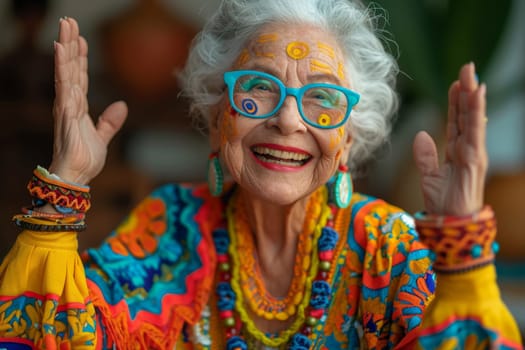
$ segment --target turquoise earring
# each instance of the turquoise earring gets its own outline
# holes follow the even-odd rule
[[[331,191],[331,195],[333,200],[338,208],[347,208],[350,202],[352,195],[353,190],[353,186],[351,176],[348,171],[348,167],[344,165],[339,165],[335,180],[332,185]]]
[[[209,157],[208,164],[208,174],[207,178],[208,182],[208,186],[211,194],[214,196],[220,196],[223,190],[223,181],[224,181],[222,168],[221,167],[219,157],[219,152],[212,152]]]

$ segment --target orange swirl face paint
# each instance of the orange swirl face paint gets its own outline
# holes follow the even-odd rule
[[[310,51],[310,48],[308,44],[304,42],[296,41],[292,41],[294,42],[289,43],[286,48],[287,55],[291,58],[295,60],[300,60],[305,58],[309,55]]]

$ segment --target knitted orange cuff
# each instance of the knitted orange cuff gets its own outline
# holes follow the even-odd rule
[[[492,263],[498,250],[498,246],[495,241],[496,231],[496,220],[492,208],[487,205],[480,211],[472,215],[459,217],[455,216],[444,216],[427,214],[420,212],[415,215],[416,227],[423,243],[427,245],[435,254],[434,269],[439,272],[463,272]]]
[[[27,188],[31,196],[38,201],[46,202],[54,206],[60,212],[59,207],[67,209],[67,211],[72,210],[84,213],[91,207],[90,199],[89,186],[84,186],[75,184],[61,180],[55,175],[48,173],[47,170],[41,167],[38,167],[34,170],[32,179],[29,182]]]

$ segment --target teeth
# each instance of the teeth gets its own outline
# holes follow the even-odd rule
[[[258,146],[253,148],[253,151],[256,156],[266,162],[288,166],[301,166],[305,164],[311,157],[307,154],[285,151],[272,149]]]
[[[267,155],[284,160],[290,160],[301,161],[306,159],[310,157],[309,156],[305,154],[290,152],[286,151],[278,150],[262,147],[255,147],[254,150],[257,153],[261,155]]]

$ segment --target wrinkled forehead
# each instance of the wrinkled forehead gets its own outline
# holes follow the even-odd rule
[[[318,27],[308,24],[271,23],[264,26],[255,34],[242,51],[236,63],[237,68],[247,65],[252,61],[261,61],[287,58],[285,59],[306,63],[311,71],[337,76],[343,81],[345,81],[345,75],[344,56],[340,47],[332,34]]]

